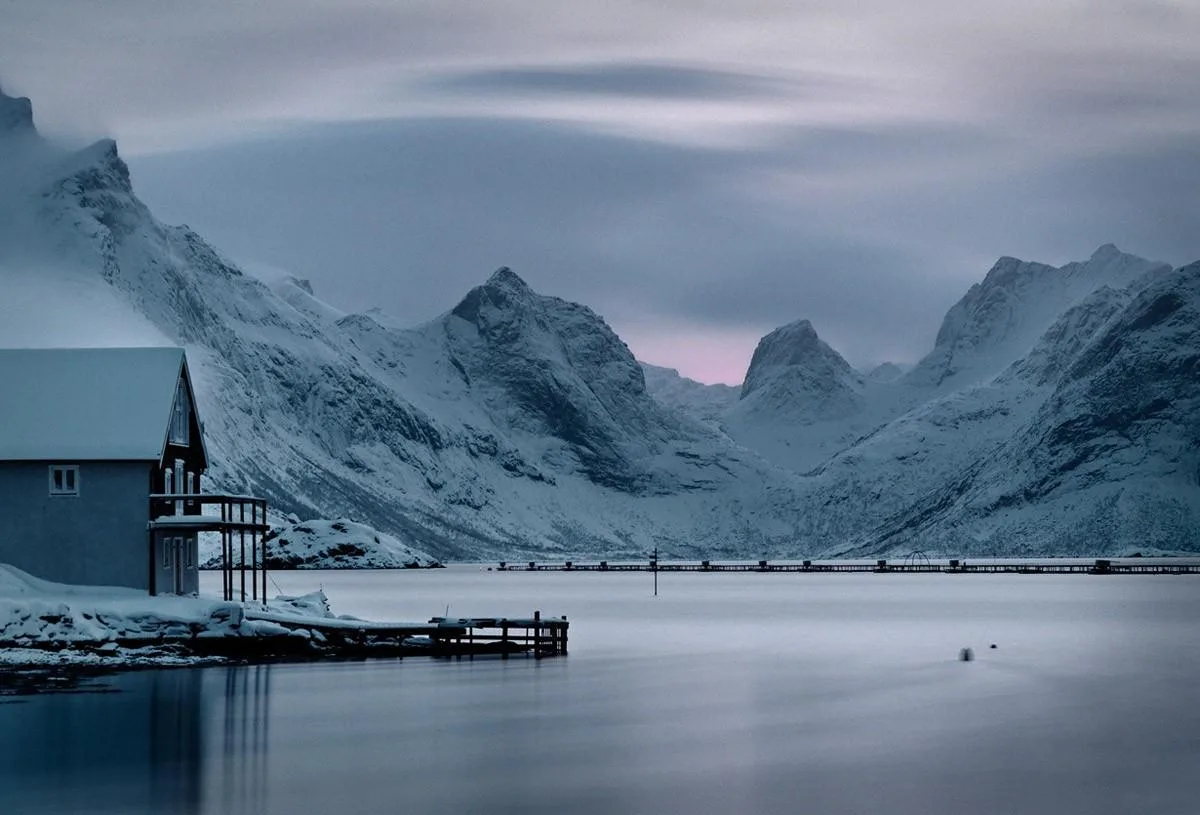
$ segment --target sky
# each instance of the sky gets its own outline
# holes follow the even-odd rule
[[[946,310],[1004,254],[1056,264],[1087,258],[1101,243],[1178,266],[1200,255],[1200,0],[912,0],[778,0],[569,3],[528,0],[207,0],[0,0],[0,87],[31,98],[41,132],[72,143],[113,136],[132,171],[135,189],[162,220],[191,225],[230,258],[257,272],[281,270],[310,280],[318,297],[346,312],[379,307],[404,324],[432,320],[501,266],[509,266],[539,292],[585,303],[606,319],[639,358],[708,382],[740,383],[757,340],[779,325],[808,318],[825,340],[863,370],[883,361],[913,362],[929,349]]]

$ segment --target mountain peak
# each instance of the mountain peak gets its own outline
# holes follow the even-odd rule
[[[92,195],[101,190],[128,198],[133,196],[132,185],[128,167],[119,154],[116,142],[109,138],[104,138],[70,155],[58,170],[71,180],[78,192]]]
[[[771,333],[783,336],[787,336],[806,341],[819,340],[815,329],[809,320],[805,319],[800,319],[779,328]]]
[[[1135,275],[1157,268],[1168,268],[1168,264],[1149,260],[1123,251],[1111,243],[1106,243],[1095,250],[1087,261],[1070,263],[1062,268],[1070,274],[1080,274],[1089,278],[1106,276],[1126,270],[1134,270]]]
[[[515,291],[527,292],[531,290],[522,278],[513,271],[510,267],[502,266],[493,273],[484,285],[488,287],[509,289]]]
[[[743,398],[778,376],[781,371],[802,369],[830,381],[853,375],[852,367],[833,349],[820,339],[810,321],[803,319],[775,329],[759,341],[751,360],[742,390]]]
[[[0,88],[0,135],[13,133],[18,134],[36,134],[36,129],[33,122],[31,100],[26,97],[12,97],[5,94],[2,88]]]
[[[1078,261],[1055,267],[1005,256],[997,260],[982,282],[972,286],[963,298],[948,311],[937,336],[934,349],[919,363],[914,373],[917,379],[936,385],[952,379],[960,385],[967,384],[966,376],[979,380],[996,374],[1031,351],[1044,332],[1071,307],[1085,299],[1101,286],[1121,289],[1137,280],[1143,274],[1168,267],[1120,251],[1115,245],[1108,243],[1099,247],[1087,261]]]
[[[825,349],[835,354],[820,338],[809,320],[802,319],[775,329],[761,339],[757,346],[751,362],[749,375],[757,365],[780,366],[802,364],[816,355],[824,355]]]
[[[482,328],[508,322],[514,314],[528,310],[535,301],[535,294],[521,278],[508,267],[501,267],[491,275],[485,283],[472,289],[454,309],[451,313]]]

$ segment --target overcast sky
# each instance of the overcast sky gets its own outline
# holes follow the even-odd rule
[[[501,265],[510,266],[538,291],[585,303],[601,314],[642,360],[674,367],[702,381],[739,383],[758,337],[802,317],[855,365],[915,360],[929,348],[945,310],[1003,254],[1058,264],[1087,257],[1102,242],[1177,265],[1200,258],[1200,8],[1198,0],[912,0],[739,0],[573,3],[520,0],[205,0],[0,0],[0,81],[7,92],[31,96],[42,132],[75,140],[112,135],[133,170],[135,187],[161,219],[190,224],[234,260],[311,279],[319,297],[348,312],[379,306],[406,323],[434,318]]]

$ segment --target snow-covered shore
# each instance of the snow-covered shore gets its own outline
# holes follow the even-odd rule
[[[314,636],[303,627],[306,621],[315,625],[336,623],[321,592],[296,598],[277,597],[266,604],[244,604],[203,597],[151,596],[140,590],[115,587],[77,586],[46,582],[9,565],[0,564],[0,669],[39,666],[115,668],[193,665],[224,661],[232,653],[257,651],[266,654],[303,652]]]

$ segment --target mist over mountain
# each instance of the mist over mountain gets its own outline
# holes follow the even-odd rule
[[[345,315],[326,305],[308,282],[285,276],[269,284],[246,274],[186,226],[162,225],[138,198],[115,143],[105,140],[79,151],[64,151],[38,138],[28,100],[0,96],[0,345],[112,345],[178,343],[188,350],[211,457],[210,488],[261,494],[286,513],[367,523],[401,543],[446,559],[638,557],[657,546],[672,557],[736,557],[892,554],[919,550],[956,555],[1200,551],[1200,370],[1200,264],[1172,269],[1102,246],[1089,260],[1056,268],[1004,258],[948,312],[931,353],[912,368],[857,372],[802,319],[769,333],[758,345],[741,389],[696,384],[672,371],[640,364],[603,319],[585,306],[534,292],[512,269],[500,268],[445,313],[416,328],[402,328],[379,312]]]

